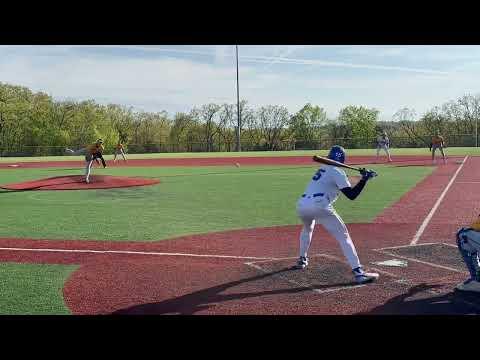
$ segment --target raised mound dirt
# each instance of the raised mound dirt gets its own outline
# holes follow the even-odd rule
[[[139,186],[151,185],[159,183],[160,180],[137,177],[125,177],[101,175],[94,175],[90,176],[90,183],[86,184],[84,176],[78,175],[73,175],[71,176],[62,176],[46,178],[32,181],[10,184],[0,186],[3,189],[20,191],[31,190],[79,190],[100,189],[117,188]]]

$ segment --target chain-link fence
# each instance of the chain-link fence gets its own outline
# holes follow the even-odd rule
[[[372,149],[376,148],[376,143],[375,139],[367,138],[323,138],[312,140],[294,140],[278,141],[272,145],[265,142],[255,143],[251,141],[241,141],[241,147],[242,151],[273,151],[308,150],[321,150],[328,149],[334,145],[340,145],[348,149]],[[225,152],[236,151],[236,142],[217,142],[208,145],[201,142],[181,143],[171,143],[125,144],[126,151],[131,154],[152,153],[210,152]],[[64,146],[44,146],[40,145],[34,146],[19,145],[8,149],[0,149],[0,153],[1,157],[58,156],[66,155]],[[425,148],[429,147],[431,140],[431,136],[415,137],[390,137],[390,146],[393,148]],[[475,147],[477,143],[474,135],[470,134],[462,134],[460,135],[451,135],[445,136],[445,145],[448,147]],[[108,147],[104,150],[108,154],[112,154],[115,150],[114,146]],[[71,147],[77,150],[81,146]]]

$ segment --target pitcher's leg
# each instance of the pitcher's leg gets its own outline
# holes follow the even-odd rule
[[[86,162],[85,175],[85,180],[88,184],[90,182],[89,179],[90,174],[91,172],[91,168],[93,163],[93,159],[90,160]]]

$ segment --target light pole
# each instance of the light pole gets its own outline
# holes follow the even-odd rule
[[[237,85],[237,151],[240,152],[241,150],[240,136],[241,120],[240,114],[239,93],[239,76],[238,55],[238,45],[236,45],[236,65]]]

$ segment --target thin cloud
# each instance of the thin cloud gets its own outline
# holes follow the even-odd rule
[[[449,75],[449,72],[440,71],[431,69],[425,69],[405,67],[390,66],[366,64],[329,61],[315,60],[292,58],[273,57],[261,56],[247,56],[241,57],[238,58],[248,61],[253,62],[270,63],[275,60],[280,63],[303,65],[313,65],[330,67],[359,68],[377,70],[384,70],[421,73],[427,74],[444,75]]]
[[[265,71],[269,70],[272,66],[282,60],[283,60],[289,55],[296,51],[300,48],[304,48],[304,46],[287,46],[286,50],[285,50],[277,57],[273,57],[273,60],[269,61],[266,66],[261,69],[260,71]]]
[[[152,52],[166,52],[182,54],[200,55],[215,56],[215,50],[209,51],[186,50],[170,48],[166,48],[155,46],[119,45],[103,45],[99,46],[81,45],[76,46],[71,46],[71,48],[81,48],[104,49],[108,49],[106,48],[115,49],[130,50]]]
[[[261,70],[265,71],[276,64],[287,64],[332,67],[350,68],[408,72],[438,75],[449,75],[449,72],[441,71],[433,69],[404,67],[400,66],[389,66],[374,64],[353,63],[296,58],[291,58],[285,57],[298,50],[298,46],[287,46],[286,50],[278,56],[257,56],[239,55],[239,60],[253,63],[266,64],[266,66]],[[210,51],[188,50],[155,46],[129,45],[105,45],[99,46],[78,45],[74,46],[69,46],[69,48],[116,49],[152,52],[193,55],[199,55],[216,57],[218,59],[219,56],[226,58],[235,56],[234,52],[226,51],[225,47],[216,47]]]

